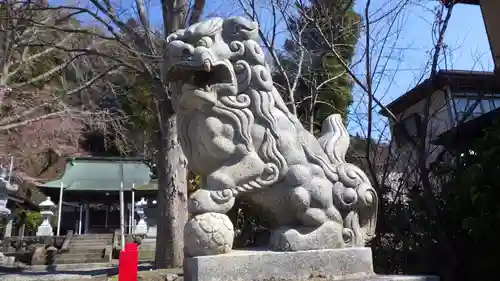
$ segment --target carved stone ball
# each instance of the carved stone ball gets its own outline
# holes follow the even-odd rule
[[[186,223],[184,233],[185,254],[190,257],[198,256],[222,254],[227,253],[231,251],[235,235],[234,231],[234,227],[231,221],[227,215],[218,213],[203,213],[195,216]]]

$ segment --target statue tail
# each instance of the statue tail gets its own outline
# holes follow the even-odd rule
[[[320,136],[318,140],[322,148],[330,161],[335,168],[335,172],[338,177],[338,182],[334,185],[333,194],[334,199],[338,206],[349,212],[344,219],[345,235],[350,238],[350,244],[354,246],[364,246],[364,244],[375,236],[375,229],[377,220],[378,204],[378,199],[376,191],[371,184],[369,179],[363,171],[354,165],[346,162],[346,156],[349,145],[350,138],[346,128],[343,123],[342,118],[340,114],[333,114],[324,120]],[[347,190],[354,190],[355,195]]]
[[[350,139],[349,135],[346,128],[343,123],[342,118],[340,114],[333,114],[328,117],[323,121],[320,136],[318,140],[322,148],[325,152],[331,163],[335,165],[342,163],[346,163],[345,159],[349,145]]]

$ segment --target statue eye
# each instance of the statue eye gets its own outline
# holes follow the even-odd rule
[[[197,46],[200,46],[208,48],[212,46],[213,42],[211,38],[206,36],[202,38],[198,41]]]

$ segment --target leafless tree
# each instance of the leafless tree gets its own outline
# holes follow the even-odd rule
[[[78,23],[70,19],[65,12],[52,10],[42,1],[19,1],[11,0],[0,3],[0,142],[0,159],[10,155],[16,156],[16,167],[23,173],[35,178],[41,176],[47,164],[47,151],[58,151],[59,156],[66,156],[66,151],[79,152],[74,149],[79,147],[83,131],[90,127],[100,130],[105,129],[122,130],[122,120],[120,116],[98,106],[90,96],[94,91],[95,82],[106,76],[120,70],[121,65],[116,63],[100,67],[100,71],[95,70],[92,59],[86,56],[85,50],[100,47],[104,42],[97,37],[86,34],[62,32],[66,29],[78,29]]]
[[[301,1],[274,0],[252,1],[238,0],[246,15],[259,22],[262,28],[261,38],[264,45],[272,58],[273,67],[284,76],[285,83],[279,83],[279,87],[284,86],[283,92],[287,95],[288,103],[293,113],[297,114],[297,106],[307,100],[312,100],[310,112],[318,104],[324,104],[328,102],[317,99],[320,89],[333,80],[348,77],[352,80],[356,91],[360,92],[359,98],[365,100],[365,104],[370,110],[366,109],[364,119],[370,125],[366,128],[368,140],[373,137],[373,109],[377,107],[387,110],[381,101],[380,85],[389,75],[388,64],[396,55],[395,47],[401,34],[402,19],[405,10],[412,2],[408,0],[389,5],[381,4],[375,10],[372,6],[371,1],[367,1],[363,14],[359,21],[350,24],[359,26],[359,34],[351,34],[359,37],[357,46],[349,46],[357,49],[358,54],[353,61],[346,61],[341,53],[342,48],[347,47],[335,42],[335,36],[343,36],[357,29],[347,28],[338,31],[339,26],[326,26],[324,21],[305,12],[307,8],[306,3]],[[297,88],[305,77],[303,73],[310,72],[311,62],[318,55],[312,53],[303,45],[301,33],[307,29],[315,29],[320,38],[315,38],[326,46],[325,55],[334,59],[344,68],[339,74],[329,78],[311,76],[306,78],[311,86],[308,93],[299,93]],[[294,52],[295,68],[291,71],[287,71],[279,54],[281,46],[277,46],[278,38],[284,36],[290,37],[295,47]],[[305,19],[302,26],[294,26],[290,19],[298,14]],[[330,103],[331,113],[337,113],[335,108]],[[377,173],[373,170],[368,172],[375,178]],[[349,118],[350,122],[357,122],[356,118]],[[389,112],[392,119],[396,120],[396,116]],[[371,151],[373,147],[368,146],[365,151]],[[381,9],[385,6],[390,6],[390,9]],[[323,6],[326,10],[328,4]]]
[[[382,17],[373,15],[370,0],[368,0],[364,8],[364,17],[361,56],[361,62],[364,66],[363,79],[355,71],[352,65],[345,64],[346,71],[351,77],[359,89],[363,91],[366,108],[366,119],[365,126],[367,143],[365,153],[368,171],[377,189],[387,188],[394,189],[384,193],[390,196],[389,200],[404,200],[411,191],[421,194],[428,219],[436,222],[436,238],[446,260],[441,273],[446,279],[453,280],[454,268],[456,268],[457,255],[450,242],[451,234],[447,232],[443,218],[440,214],[438,200],[439,190],[444,179],[433,173],[432,167],[435,162],[446,157],[447,150],[440,146],[434,145],[430,142],[438,136],[440,121],[436,121],[437,116],[448,104],[440,104],[432,93],[436,90],[431,87],[421,90],[427,93],[423,101],[420,123],[415,124],[414,132],[410,133],[401,121],[403,116],[409,116],[406,112],[395,114],[385,107],[381,101],[382,96],[376,91],[380,84],[380,79],[376,75],[387,75],[389,71],[387,67],[387,58],[391,58],[390,54],[394,52],[394,45],[390,46],[387,39],[402,31],[389,28],[402,14],[406,5],[421,5],[420,1],[415,2],[403,1],[388,13],[384,12],[384,16],[387,21],[382,33],[377,32],[377,22],[383,21]],[[433,17],[431,30],[433,38],[433,48],[429,52],[429,61],[426,65],[423,77],[432,80],[437,76],[440,68],[446,60],[450,50],[444,39],[453,10],[453,4],[447,7],[438,4],[437,8],[432,10]],[[407,143],[401,147],[396,144],[397,140],[388,138],[385,142],[388,152],[383,155],[383,159],[378,158],[377,152],[383,139],[383,131],[387,136],[389,124],[383,124],[383,128],[376,133],[377,125],[373,116],[375,107],[381,110],[388,118],[392,127],[400,125]],[[471,106],[462,116],[455,125],[466,122],[479,102]],[[336,50],[336,46],[331,43],[331,52],[340,60],[340,56]],[[381,138],[372,144],[372,139],[377,133]],[[316,19],[310,18],[311,22],[316,25]],[[320,34],[322,30],[317,24],[317,29]],[[322,38],[327,42],[327,35]]]
[[[61,5],[49,6],[52,11],[64,11],[70,17],[84,17],[86,22],[91,22],[95,30],[68,28],[63,30],[72,33],[87,34],[98,37],[106,45],[106,49],[93,46],[83,50],[85,55],[96,57],[108,64],[117,64],[121,66],[124,79],[129,79],[131,74],[150,86],[150,93],[153,97],[154,105],[152,109],[154,115],[157,130],[152,137],[157,150],[155,154],[159,180],[158,202],[159,206],[158,229],[158,237],[155,261],[157,267],[161,268],[182,266],[183,258],[183,227],[187,219],[187,180],[186,161],[177,138],[176,119],[169,98],[169,82],[162,71],[163,49],[166,36],[190,23],[194,23],[200,19],[205,4],[205,0],[197,0],[192,3],[186,0],[160,0],[160,7],[155,7],[152,3],[139,0],[135,0],[132,7],[124,7],[117,3],[105,0],[91,0],[86,3],[74,5]],[[151,15],[154,9],[160,9],[162,22],[158,27],[153,24]],[[114,89],[112,83],[108,83],[109,89]],[[70,51],[63,48],[59,49]]]

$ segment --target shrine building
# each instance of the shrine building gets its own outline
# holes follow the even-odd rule
[[[120,187],[123,182],[125,213],[125,233],[132,233],[137,218],[132,210],[133,202],[137,202],[143,197],[151,202],[157,198],[157,185],[151,178],[150,168],[147,166],[144,158],[91,157],[75,157],[67,159],[65,170],[63,174],[59,179],[38,185],[39,189],[57,205],[59,201],[62,185],[62,210],[60,235],[65,235],[70,229],[76,234],[112,233],[120,228]]]

